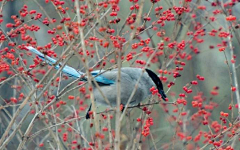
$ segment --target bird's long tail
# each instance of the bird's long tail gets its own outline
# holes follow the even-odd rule
[[[36,53],[34,54],[38,55],[38,57],[44,61],[45,61],[50,65],[54,65],[57,61],[54,59],[46,55],[45,55],[36,49],[30,46],[27,46],[26,48],[33,53]],[[83,74],[84,76],[84,73],[76,70],[77,69],[75,69],[71,67],[66,65],[62,70],[62,72],[67,74],[69,77],[80,78]],[[59,69],[60,68],[60,64],[62,63],[57,64],[55,65],[55,69]]]

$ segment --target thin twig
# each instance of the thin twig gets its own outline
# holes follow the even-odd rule
[[[81,44],[84,56],[85,62],[84,60],[84,65],[86,69],[86,73],[88,77],[91,77],[91,74],[89,70],[88,61],[86,50],[84,38],[83,27],[80,27],[79,25],[79,35],[81,40]],[[90,98],[92,106],[93,113],[94,117],[94,121],[96,132],[99,133],[99,125],[97,116],[95,115],[96,113],[96,109],[94,97],[93,92],[94,91],[90,90]],[[75,4],[77,16],[78,23],[80,26],[82,19],[80,15],[79,2],[79,1],[75,1]],[[98,145],[99,147],[97,148],[102,149],[102,144],[100,138],[97,139]],[[93,87],[92,86],[91,80],[87,79],[89,87]]]

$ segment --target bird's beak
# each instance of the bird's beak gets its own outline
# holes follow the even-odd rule
[[[158,89],[159,93],[164,101],[166,101],[167,96],[166,95],[164,91],[160,89],[159,91]]]

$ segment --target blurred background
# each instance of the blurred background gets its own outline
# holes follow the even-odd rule
[[[145,122],[140,123],[136,119],[147,115],[139,108],[132,108],[121,124],[121,149],[128,149],[169,149],[199,149],[209,142],[204,135],[209,134],[217,135],[221,132],[214,132],[215,121],[221,126],[229,126],[238,116],[238,110],[236,92],[231,92],[231,87],[239,84],[234,79],[234,70],[237,81],[239,74],[239,40],[238,42],[240,5],[237,1],[210,1],[192,0],[191,2],[174,0],[163,0],[153,4],[150,0],[145,0],[140,22],[144,27],[143,32],[133,39],[122,56],[126,57],[129,53],[134,56],[130,61],[123,60],[123,66],[144,67],[137,60],[147,61],[151,53],[145,53],[141,51],[142,47],[132,49],[132,44],[151,38],[149,47],[157,49],[159,43],[164,43],[163,54],[156,54],[148,66],[159,75],[164,84],[164,89],[167,93],[169,102],[175,102],[181,99],[186,100],[187,104],[154,104],[150,116],[154,123],[150,128],[151,135],[145,137],[140,134]],[[74,90],[70,90],[55,103],[35,119],[29,136],[23,148],[28,149],[81,149],[90,147],[86,140],[95,143],[95,129],[90,127],[94,120],[85,120],[84,117],[90,103],[88,90],[79,86]],[[36,0],[1,1],[2,15],[1,32],[10,33],[14,28],[5,27],[9,23],[15,23],[11,16],[18,15],[29,27],[33,24],[41,28],[35,32],[26,31],[26,35],[30,35],[38,46],[44,46],[51,42],[53,37],[64,32],[71,32],[67,26],[60,23],[61,19],[69,17],[73,22],[77,21],[75,13],[71,11],[74,6],[72,1],[66,0],[62,7],[69,8],[66,14],[62,14],[59,5],[54,5],[57,1],[48,2]],[[22,92],[25,99],[31,90],[35,88],[36,83],[34,79],[40,80],[49,69],[48,65],[40,65],[30,71],[35,76],[19,75],[6,82],[1,81],[0,88],[1,105],[0,114],[0,136],[1,138],[22,101],[14,102],[13,98],[19,98]],[[100,27],[115,29],[114,37],[120,31],[130,13],[139,13],[135,10],[128,9],[136,3],[123,0],[118,3],[119,10],[117,17],[112,17],[108,14],[100,21],[95,30],[91,30],[96,20],[95,16],[84,29],[84,34],[91,32],[87,37],[94,36],[109,42],[110,46],[105,48],[97,42],[89,41],[95,46],[86,48],[93,53],[93,57],[88,57],[89,67],[93,66],[114,49],[110,36],[105,32],[99,32]],[[33,95],[17,117],[9,132],[8,137],[19,126],[19,130],[6,145],[5,149],[16,149],[24,138],[24,134],[35,114],[45,106],[44,102],[51,100],[51,96],[56,94],[74,80],[60,73],[44,94],[36,103],[35,98],[42,92],[41,88]],[[9,39],[16,43],[15,47],[11,47],[8,40],[1,41],[1,56],[6,54],[3,49],[7,47],[16,49],[15,57],[26,60],[26,66],[21,63],[17,66],[10,65],[10,71],[0,71],[0,77],[10,78],[18,72],[17,68],[22,65],[27,68],[34,63],[35,55],[29,56],[27,52],[16,47],[19,45],[28,43],[19,37]],[[105,148],[111,147],[110,133],[114,136],[115,121],[114,112],[100,114],[99,119],[101,134],[105,136],[102,143]],[[94,69],[107,69],[117,63],[116,58],[117,53],[113,52]],[[31,19],[31,15],[22,18],[19,13],[25,4],[28,11],[33,10],[43,14],[39,20]],[[153,24],[164,14],[163,12],[170,9],[175,15],[173,21],[165,21],[165,25]],[[75,55],[66,63],[74,68],[84,71],[83,62]],[[80,6],[86,5],[93,7],[85,10],[95,14],[96,1],[79,1]],[[54,51],[57,55],[56,60],[67,49],[68,45],[58,46],[53,44]],[[125,25],[120,35],[128,40],[132,31],[129,25]],[[238,135],[227,144],[222,146],[232,145],[236,150],[240,147]],[[220,112],[230,113],[226,123],[224,125],[221,120]],[[190,9],[181,15],[176,15],[174,7]],[[181,76],[174,79],[173,75],[178,67],[183,67],[183,71],[178,71]],[[233,37],[229,40],[228,36],[223,38],[218,36],[221,32],[230,33]],[[99,16],[103,16],[110,6],[104,9],[99,5]],[[48,30],[52,30],[61,24],[63,30],[58,30],[53,34],[49,34]],[[192,101],[201,101],[203,106],[198,108],[193,107]],[[228,22],[225,18],[231,14],[237,18],[234,22]],[[51,23],[47,25],[43,23],[44,18],[56,20],[56,23]],[[185,40],[185,46],[183,50],[177,49],[177,44]],[[224,143],[230,139],[227,133],[219,139]],[[116,24],[109,24],[110,20],[121,18],[120,22]],[[47,84],[56,71],[55,69],[42,85]],[[107,107],[99,106],[96,112],[103,112]],[[183,91],[183,86],[193,90],[188,94]],[[67,90],[72,89],[81,83],[76,81]],[[162,7],[161,15],[157,15],[155,8]],[[11,65],[11,61],[1,57],[1,63],[5,62]],[[202,110],[206,110],[207,115],[196,115]],[[68,122],[69,119],[74,119],[77,115],[83,118]],[[112,129],[112,133],[104,132],[105,127]],[[152,20],[144,22],[144,16],[149,16]],[[228,109],[233,99],[233,111]],[[169,48],[169,44],[176,42],[174,48]],[[198,80],[197,75],[204,77],[204,81]],[[191,85],[191,81],[198,81],[198,85]],[[229,43],[232,44],[234,57],[233,57]],[[218,50],[222,47],[226,47],[223,53]],[[209,144],[205,149],[216,148]],[[69,95],[74,96],[74,100],[69,100]],[[194,139],[201,134],[200,141]],[[178,95],[182,93],[186,94],[184,98]],[[208,125],[204,125],[203,120],[207,120]],[[193,139],[187,140],[187,136],[191,136]],[[137,137],[138,141],[133,141],[133,137]],[[209,34],[214,32],[216,37]],[[175,84],[169,88],[168,84]],[[149,103],[147,99],[142,103]],[[185,138],[181,139],[181,132]],[[233,2],[235,5],[226,5]],[[169,43],[165,38],[170,38]],[[66,134],[68,138],[64,141]],[[114,118],[108,120],[110,116]],[[223,13],[216,13],[218,11]]]

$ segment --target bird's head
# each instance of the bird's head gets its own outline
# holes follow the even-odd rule
[[[164,92],[162,83],[158,76],[152,71],[148,69],[145,69],[149,76],[155,84],[157,88],[160,95],[161,95],[162,99],[166,101],[167,96],[166,95]]]

